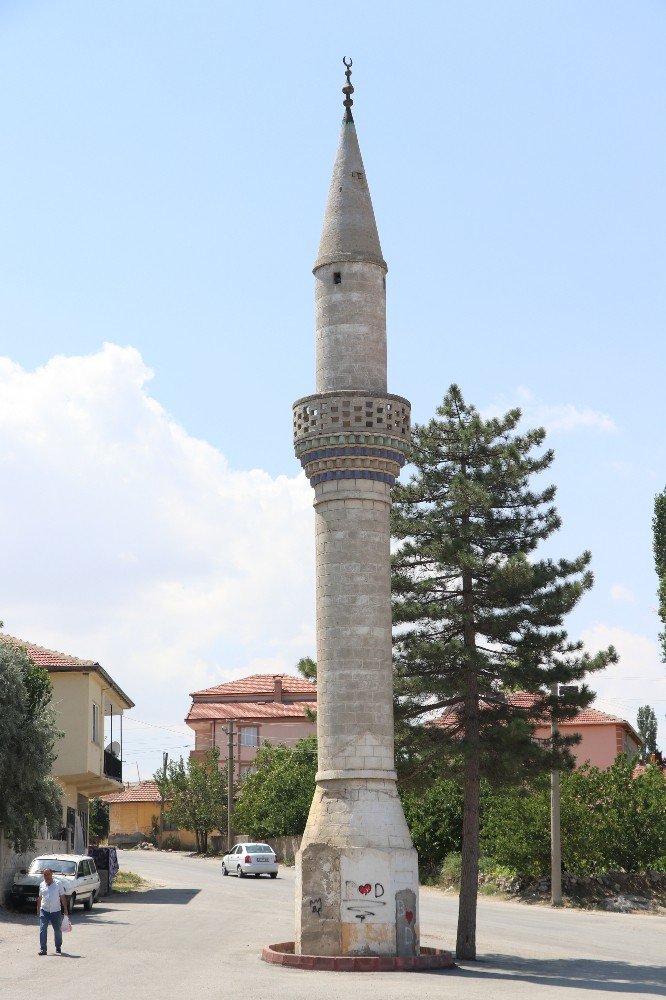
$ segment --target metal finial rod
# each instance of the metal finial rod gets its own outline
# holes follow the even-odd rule
[[[343,63],[346,67],[345,74],[347,81],[346,86],[343,86],[342,91],[345,95],[345,99],[343,102],[345,109],[344,121],[353,122],[353,118],[351,108],[354,102],[351,96],[355,90],[351,82],[351,69],[353,61],[350,57],[348,61],[346,57],[343,57]]]

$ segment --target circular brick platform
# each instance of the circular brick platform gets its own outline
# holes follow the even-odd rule
[[[299,955],[294,954],[294,942],[286,942],[264,946],[262,952],[262,959],[267,962],[293,968],[324,971],[374,972],[427,970],[456,967],[451,952],[422,946],[420,955],[413,957],[383,956],[333,956]]]

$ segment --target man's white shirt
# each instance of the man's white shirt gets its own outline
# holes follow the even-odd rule
[[[61,908],[60,898],[66,894],[62,883],[54,878],[49,886],[44,879],[40,884],[39,889],[39,895],[41,899],[41,910],[48,912],[60,912]]]

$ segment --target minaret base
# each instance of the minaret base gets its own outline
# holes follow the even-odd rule
[[[318,781],[301,848],[297,856],[295,953],[328,956],[391,956],[412,957],[419,954],[418,893],[418,863],[393,780],[361,777]]]

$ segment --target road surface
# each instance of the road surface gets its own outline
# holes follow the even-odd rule
[[[100,902],[89,915],[77,906],[72,934],[64,936],[64,957],[55,957],[50,930],[48,957],[39,957],[36,918],[27,913],[18,918],[0,909],[0,997],[31,1000],[40,995],[56,996],[99,992],[111,999],[137,997],[143,1000],[181,1000],[185,997],[261,1000],[419,1000],[440,996],[449,1000],[523,1000],[593,998],[601,995],[632,998],[666,996],[666,917],[583,912],[499,901],[483,897],[479,899],[478,946],[480,960],[452,970],[426,973],[330,973],[286,969],[261,962],[259,955],[264,944],[293,939],[294,871],[281,868],[278,880],[222,878],[219,861],[191,858],[186,855],[120,851],[120,866],[156,883],[158,888]],[[431,888],[421,891],[422,944],[453,948],[458,900]]]

